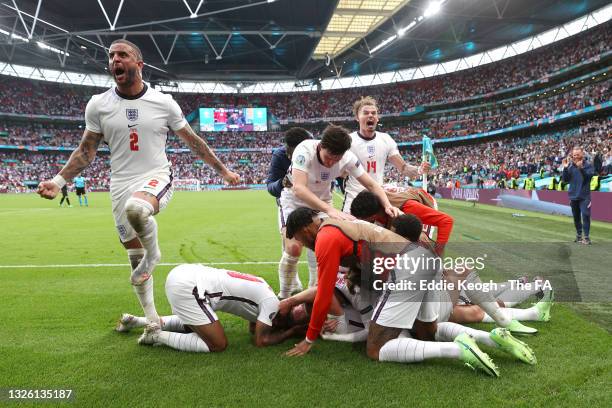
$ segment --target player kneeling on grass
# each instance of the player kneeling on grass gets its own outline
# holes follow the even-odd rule
[[[139,340],[139,344],[162,344],[181,351],[200,352],[220,352],[226,349],[228,342],[223,328],[215,312],[221,311],[241,317],[250,322],[250,327],[254,335],[255,346],[261,347],[279,343],[292,336],[303,333],[304,328],[297,326],[286,329],[274,328],[272,323],[278,312],[279,300],[264,279],[255,276],[232,271],[212,268],[197,264],[183,264],[172,269],[167,278],[165,288],[174,316],[162,317],[163,327],[156,323],[148,324]],[[146,325],[145,319],[123,314],[117,331],[126,331],[131,328]]]
[[[363,299],[360,299],[358,291],[348,295],[341,289],[346,278],[345,274],[339,273],[334,299],[330,308],[321,336],[324,340],[356,343],[366,341],[368,337],[369,328],[373,307],[358,309],[355,304],[363,304]],[[499,349],[519,360],[532,365],[536,364],[537,360],[531,348],[526,344],[513,337],[507,329],[497,328],[489,332],[469,328],[453,322],[448,322],[448,314],[443,316],[445,305],[440,304],[440,315],[437,322],[435,337],[435,341],[453,341],[460,335],[464,333],[473,338],[478,344]],[[289,314],[295,323],[306,323],[310,316],[311,307],[316,293],[316,288],[311,288],[289,298],[282,300],[279,309],[279,314]],[[405,338],[413,338],[411,331],[407,330],[402,330],[398,337]],[[299,321],[296,316],[302,316]]]

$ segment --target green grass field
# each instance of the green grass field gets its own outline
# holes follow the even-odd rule
[[[140,313],[140,307],[130,286],[127,257],[115,233],[108,194],[90,194],[91,208],[58,208],[58,200],[47,202],[34,195],[0,195],[0,219],[2,242],[0,262],[0,318],[0,388],[32,388],[72,388],[76,396],[72,404],[89,407],[178,406],[353,406],[396,407],[415,406],[612,406],[612,348],[610,303],[556,303],[550,323],[534,323],[541,333],[527,341],[537,353],[538,365],[526,366],[494,350],[484,348],[501,368],[501,378],[493,379],[462,366],[459,361],[439,360],[410,365],[369,362],[364,346],[320,341],[305,358],[286,358],[282,354],[294,344],[290,342],[265,349],[256,349],[251,343],[246,322],[232,316],[220,314],[231,345],[221,354],[185,354],[168,348],[137,346],[138,330],[125,335],[114,332],[114,324],[122,312]],[[277,290],[276,262],[281,255],[274,202],[265,191],[177,193],[167,210],[158,216],[163,263],[203,262],[263,276]],[[526,217],[512,217],[513,210],[445,201],[440,206],[455,218],[454,242],[513,242],[572,241],[572,224],[568,218],[525,213]],[[612,262],[612,224],[594,223],[592,228],[593,248],[573,247],[573,253],[589,259],[605,270]],[[162,315],[171,312],[162,287],[171,265],[158,266],[155,275],[157,309]],[[610,298],[610,276],[592,276],[586,271],[577,279],[580,285],[594,285]],[[301,276],[306,278],[306,267],[301,264]],[[537,271],[524,270],[520,272],[534,275]]]

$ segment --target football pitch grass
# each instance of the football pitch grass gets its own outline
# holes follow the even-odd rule
[[[136,342],[142,329],[126,334],[114,332],[115,323],[122,312],[141,314],[141,309],[130,286],[126,254],[115,234],[108,193],[89,194],[91,207],[58,208],[58,200],[46,201],[34,195],[0,195],[0,219],[2,242],[0,262],[1,329],[0,334],[0,387],[6,397],[6,389],[73,389],[76,397],[65,405],[93,407],[172,406],[307,406],[403,407],[410,406],[612,406],[612,348],[610,303],[555,303],[550,323],[529,323],[540,330],[539,335],[525,339],[537,353],[538,365],[527,366],[494,349],[482,347],[500,367],[501,378],[495,379],[473,371],[454,360],[432,360],[417,364],[378,363],[367,359],[364,345],[318,341],[309,355],[298,359],[282,356],[296,341],[258,350],[252,343],[244,320],[220,312],[230,345],[224,353],[198,354],[180,352],[164,347],[139,346]],[[177,192],[168,209],[158,216],[163,264],[202,262],[262,276],[278,290],[277,267],[280,251],[274,200],[264,191],[231,191],[227,192]],[[443,200],[439,207],[456,218],[452,240],[459,242],[544,242],[573,240],[571,219],[524,212],[524,217],[512,217],[513,210]],[[592,227],[593,247],[571,247],[601,265],[612,265],[612,224],[596,223]],[[171,313],[162,287],[171,265],[162,265],[154,272],[156,304],[161,315]],[[611,295],[609,273],[595,284]],[[306,265],[300,264],[300,277],[307,283]],[[538,271],[522,270],[516,274],[536,275]],[[489,330],[494,326],[482,324],[473,326]]]

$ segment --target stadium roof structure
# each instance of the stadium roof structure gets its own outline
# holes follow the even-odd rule
[[[45,0],[0,0],[0,74],[103,86],[107,63],[106,49],[114,39],[125,38],[141,46],[146,64],[145,79],[179,91],[214,92],[270,92],[338,88],[396,81],[433,75],[422,67],[442,67],[458,60],[454,69],[435,70],[434,75],[477,65],[510,56],[507,52],[461,65],[465,61],[532,39],[519,51],[513,47],[512,56],[551,42],[609,20],[612,10],[607,0],[399,0]],[[587,15],[575,27],[568,29],[569,23]],[[401,72],[413,72],[411,78]]]

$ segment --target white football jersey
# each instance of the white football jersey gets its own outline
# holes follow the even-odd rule
[[[268,326],[272,326],[272,320],[278,311],[279,300],[267,282],[262,278],[238,272],[213,268],[198,264],[188,264],[182,265],[181,278],[182,284],[197,286],[197,294],[199,298],[207,300],[214,311],[223,311],[241,317],[250,322],[260,321]]]
[[[355,287],[355,294],[351,294],[346,283],[346,275],[342,267],[337,276],[334,295],[339,301],[342,307],[344,314],[344,325],[339,326],[335,332],[339,334],[359,332],[365,329],[369,326],[373,311],[373,306],[376,302],[369,302],[364,299],[359,292],[359,287]]]
[[[338,177],[348,175],[353,178],[360,177],[364,172],[363,167],[355,155],[350,150],[345,153],[340,161],[330,168],[323,166],[319,159],[318,152],[319,140],[305,140],[298,145],[295,149],[292,156],[292,162],[290,170],[297,169],[306,172],[308,176],[307,188],[324,202],[331,202],[332,198],[331,186],[333,181]],[[294,207],[307,206],[304,202],[295,197],[291,189],[285,188],[281,194],[281,205],[285,206],[288,204]]]
[[[363,139],[357,131],[350,134],[352,141],[350,150],[360,161],[364,169],[378,184],[382,185],[384,181],[384,172],[386,163],[389,157],[400,154],[396,143],[389,134],[380,132],[375,132],[375,136],[371,139]],[[365,189],[357,180],[349,176],[346,182],[345,189],[345,202],[343,207],[343,211],[350,212],[350,204],[356,195]]]
[[[151,173],[170,172],[170,165],[165,153],[167,134],[170,128],[175,131],[184,127],[187,123],[178,105],[169,94],[164,94],[145,85],[142,93],[133,97],[121,96],[114,87],[101,94],[92,96],[86,107],[85,114],[86,130],[104,135],[104,140],[108,145],[110,150],[111,172],[111,183],[124,183]]]
[[[373,310],[372,299],[368,299],[360,294],[359,286],[355,288],[355,293],[351,294],[348,288],[346,280],[346,274],[342,271],[338,271],[335,287],[336,292],[342,299],[341,303],[349,305],[355,310],[359,312],[362,316],[362,321],[369,321]]]

